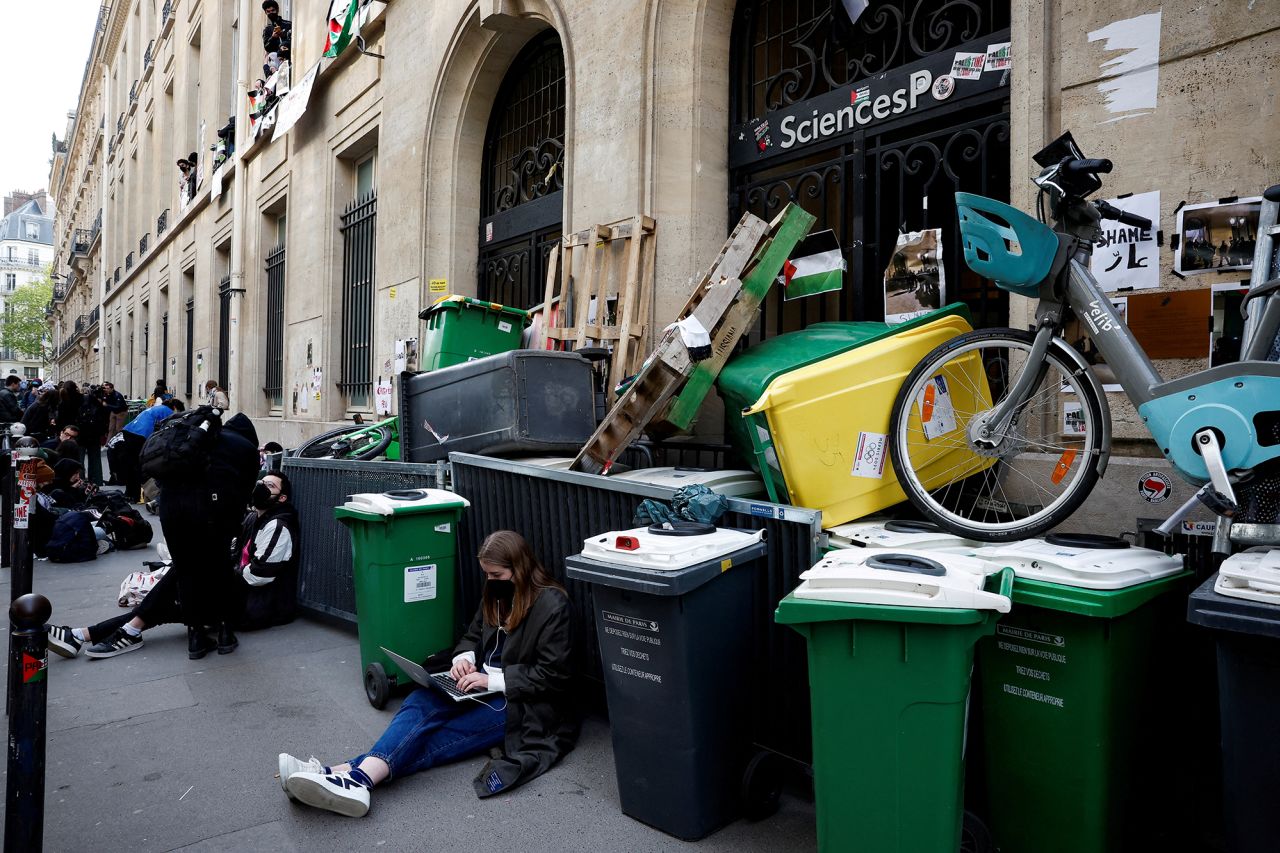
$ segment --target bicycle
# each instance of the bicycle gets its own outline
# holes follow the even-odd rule
[[[894,403],[890,427],[890,459],[906,495],[925,516],[958,536],[1002,542],[1039,535],[1062,522],[1082,504],[1107,468],[1111,444],[1111,415],[1103,389],[1088,361],[1061,336],[1066,322],[1075,315],[1178,476],[1199,488],[1159,529],[1167,535],[1201,503],[1221,518],[1214,552],[1229,553],[1230,520],[1238,511],[1234,485],[1273,482],[1280,470],[1280,363],[1266,360],[1280,327],[1280,278],[1262,282],[1257,273],[1242,310],[1247,318],[1241,361],[1165,381],[1089,272],[1088,261],[1103,218],[1148,230],[1153,223],[1101,201],[1086,201],[1113,167],[1109,160],[1085,158],[1069,132],[1033,156],[1043,170],[1033,181],[1039,188],[1037,219],[993,199],[959,192],[955,196],[966,265],[1007,291],[1038,300],[1034,332],[1003,328],[968,332],[934,349],[907,377]],[[1280,194],[1279,184],[1263,193],[1272,219]]]
[[[312,438],[297,448],[291,455],[302,458],[325,459],[371,460],[380,456],[392,461],[400,460],[398,426],[398,417],[394,416],[372,424],[357,423],[326,432]]]

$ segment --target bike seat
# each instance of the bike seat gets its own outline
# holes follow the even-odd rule
[[[1280,203],[1280,184],[1270,186],[1264,191],[1263,196],[1267,201]]]

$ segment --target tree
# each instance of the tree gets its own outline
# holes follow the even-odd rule
[[[49,269],[45,269],[42,279],[20,286],[6,298],[4,321],[0,329],[0,345],[47,365],[53,355],[46,312],[53,295],[53,287]]]

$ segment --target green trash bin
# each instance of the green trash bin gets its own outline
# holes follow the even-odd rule
[[[978,666],[982,705],[988,826],[1001,853],[1102,853],[1147,849],[1174,849],[1155,842],[1178,820],[1168,807],[1168,782],[1183,754],[1178,744],[1186,740],[1180,721],[1188,705],[1177,692],[1185,674],[1183,614],[1191,573],[1184,571],[1182,560],[1111,538],[1068,534],[984,548],[976,553],[992,567],[1005,566],[1014,569],[1013,611],[1001,621],[994,636],[979,645]]]
[[[421,370],[430,371],[518,349],[523,331],[530,321],[528,311],[457,295],[450,295],[439,300],[419,314],[420,318],[426,321],[426,329],[420,358]]]
[[[458,524],[469,501],[455,494],[437,489],[415,489],[356,495],[335,509],[335,517],[351,531],[358,634],[366,694],[373,707],[383,708],[393,687],[410,684],[411,680],[383,651],[384,647],[412,661],[420,661],[452,645],[457,633],[455,626],[456,564]]]
[[[960,847],[963,812],[966,711],[976,642],[993,632],[999,612],[1008,612],[1012,572],[1001,572],[1000,593],[983,590],[985,564],[968,556],[910,551],[852,550],[830,552],[820,564],[801,575],[803,583],[779,604],[774,619],[806,636],[811,690],[814,786],[820,851],[874,851],[878,853],[954,853]]]

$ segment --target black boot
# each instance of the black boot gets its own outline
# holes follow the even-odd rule
[[[201,659],[210,651],[215,647],[213,640],[205,634],[203,627],[188,627],[189,655],[189,660],[197,660]]]
[[[232,652],[238,647],[238,641],[231,627],[228,623],[222,623],[219,628],[217,644],[217,651],[219,655],[224,655]]]

